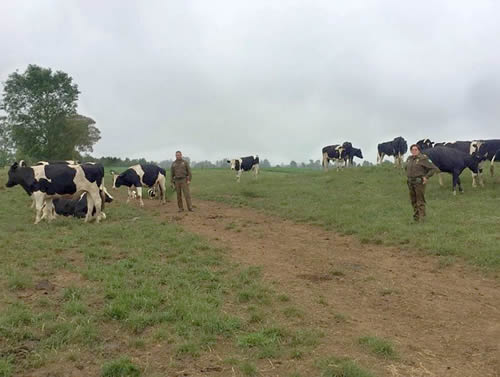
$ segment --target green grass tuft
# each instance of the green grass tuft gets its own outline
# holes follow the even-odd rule
[[[101,375],[101,377],[137,377],[141,374],[140,370],[136,365],[132,363],[128,357],[121,357],[121,358],[111,361],[103,365]]]
[[[372,336],[366,336],[358,339],[359,344],[363,346],[367,349],[372,353],[376,355],[385,359],[397,359],[397,354],[394,348],[394,345],[389,341],[378,337]]]

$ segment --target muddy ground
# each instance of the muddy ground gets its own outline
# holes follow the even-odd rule
[[[248,208],[234,208],[219,203],[196,200],[195,212],[178,214],[172,201],[167,206],[167,218],[229,250],[229,254],[236,261],[246,265],[261,266],[264,278],[278,290],[290,296],[294,304],[306,313],[310,326],[320,328],[325,335],[315,352],[318,357],[332,355],[354,358],[366,366],[373,363],[373,357],[368,357],[357,342],[358,337],[372,335],[392,340],[400,356],[396,361],[380,360],[373,370],[386,376],[438,376],[471,377],[500,376],[500,280],[461,261],[452,264],[444,263],[435,256],[424,255],[420,252],[377,245],[367,245],[350,236],[342,236],[315,226],[298,224]],[[278,367],[262,375],[277,376],[281,375]],[[153,206],[149,200],[145,206]],[[306,377],[308,371],[300,371]]]

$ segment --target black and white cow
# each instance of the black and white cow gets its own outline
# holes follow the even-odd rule
[[[54,208],[56,214],[66,216],[73,216],[79,218],[85,217],[88,211],[88,205],[87,194],[86,192],[76,199],[58,198],[52,200]],[[103,203],[101,209],[101,218],[103,219],[107,218],[104,212],[104,203],[111,203],[113,200],[113,198],[106,189],[104,186],[100,192]],[[95,206],[92,214],[95,215]]]
[[[460,179],[460,175],[465,168],[469,168],[476,177],[479,173],[479,165],[478,160],[469,154],[456,149],[440,146],[424,149],[422,153],[426,154],[434,164],[438,167],[440,171],[452,174],[453,178],[453,194],[456,195],[456,187],[458,184],[459,191],[463,192]]]
[[[104,169],[101,164],[91,165],[72,165],[58,164],[41,165],[29,167],[25,166],[21,166],[16,162],[9,168],[7,187],[12,187],[19,184],[28,194],[34,198],[36,211],[35,224],[39,223],[41,219],[47,217],[49,221],[54,218],[52,201],[56,198],[61,197],[72,197],[88,192],[88,209],[85,219],[86,223],[93,218],[92,213],[95,206],[95,214],[96,222],[100,222],[101,214],[102,200],[100,194],[100,189],[103,183],[104,173]],[[45,208],[44,215],[42,218],[42,212]]]
[[[113,178],[113,188],[116,189],[121,186],[127,186],[128,190],[128,196],[127,203],[137,195],[141,206],[145,206],[142,197],[142,187],[145,186],[151,188],[158,187],[160,191],[160,198],[162,203],[166,203],[166,173],[165,169],[158,167],[160,166],[149,164],[142,164],[129,167],[128,169],[119,175],[112,172]]]
[[[490,173],[492,177],[494,174],[494,162],[500,160],[500,139],[487,139],[489,140],[473,141],[471,144],[471,153],[475,156],[481,161],[490,161]]]
[[[438,147],[445,147],[457,150],[470,155],[474,155],[474,150],[473,146],[480,142],[478,141],[463,141],[441,142],[433,143],[429,139],[425,139],[418,142],[417,143],[422,151],[429,148]],[[484,186],[482,174],[482,169],[479,169],[479,174],[472,173],[472,186],[475,187],[477,186],[477,180],[481,186]],[[442,174],[439,174],[439,182],[442,187],[443,185]]]
[[[240,182],[240,178],[242,173],[246,171],[253,171],[255,179],[257,179],[259,171],[259,158],[256,154],[255,156],[251,156],[243,157],[235,159],[227,160],[230,165],[231,170],[235,170],[236,172],[237,182]]]
[[[326,146],[322,148],[322,164],[324,171],[328,171],[328,165],[330,161],[334,161],[338,170],[341,162],[346,163],[347,153],[346,149],[343,145],[339,145],[335,144],[336,145],[332,145]],[[352,144],[351,147],[352,149]]]
[[[381,164],[385,156],[394,156],[394,163],[395,167],[403,167],[403,158],[408,149],[407,142],[403,137],[400,136],[395,138],[391,141],[378,144],[377,164]]]

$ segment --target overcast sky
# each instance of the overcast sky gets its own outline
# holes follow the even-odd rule
[[[402,135],[410,143],[425,137],[441,141],[500,137],[500,2],[495,0],[371,1],[234,1],[67,1],[16,1],[0,1],[0,81],[5,81],[8,74],[18,69],[23,72],[29,63],[64,71],[73,77],[81,92],[78,111],[95,119],[103,137],[93,151],[96,156],[144,157],[155,160],[172,158],[176,149],[197,160],[256,154],[275,163],[320,159],[322,146],[350,141],[362,149],[366,159],[374,162],[378,143]]]

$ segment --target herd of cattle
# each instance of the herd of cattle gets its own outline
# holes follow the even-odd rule
[[[84,218],[86,222],[93,220],[97,222],[105,218],[104,205],[114,200],[104,185],[104,167],[97,163],[79,163],[75,161],[42,161],[29,167],[24,161],[16,162],[9,168],[7,187],[20,185],[32,199],[36,214],[35,225],[43,219],[52,220],[56,214]],[[456,195],[456,187],[463,191],[459,176],[466,167],[472,171],[473,185],[483,185],[480,164],[489,160],[491,176],[494,171],[494,162],[500,159],[500,139],[435,143],[428,139],[423,139],[416,143],[421,149],[443,173],[450,173],[453,177],[453,191]],[[150,198],[157,196],[158,191],[161,202],[166,202],[166,171],[158,166],[149,164],[133,165],[120,174],[112,173],[114,190],[123,185],[129,189],[127,203],[132,199],[137,197],[143,207],[142,187],[148,187],[148,194]],[[353,147],[351,142],[327,146],[322,149],[322,165],[326,171],[330,161],[346,166],[352,165],[354,157],[363,158],[361,149]],[[393,140],[378,144],[377,163],[381,163],[385,156],[393,156],[397,167],[403,167],[403,156],[409,150],[405,138],[398,137]],[[256,178],[259,171],[259,156],[250,156],[226,161],[236,173],[238,183],[243,171],[253,171]],[[442,180],[440,175],[440,185]]]

